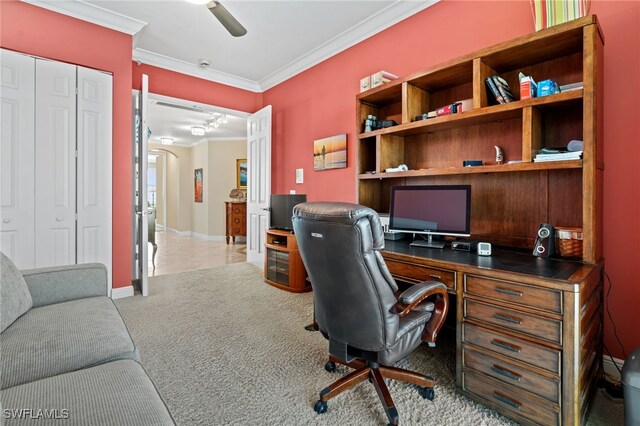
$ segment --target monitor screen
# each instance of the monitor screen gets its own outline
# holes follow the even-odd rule
[[[391,199],[389,229],[396,231],[442,235],[464,236],[468,237],[470,233],[470,217],[471,185],[438,185],[436,186],[393,186],[391,192]]]
[[[296,205],[300,203],[306,202],[307,199],[306,194],[272,194],[270,200],[270,227],[273,228],[287,230],[293,230],[292,222],[293,208]]]

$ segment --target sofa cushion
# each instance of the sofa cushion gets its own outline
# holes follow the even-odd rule
[[[18,319],[0,335],[0,345],[2,348],[0,390],[14,386],[118,359],[130,359],[139,360],[138,352],[120,315],[111,299],[102,296],[76,300],[34,308]]]
[[[21,385],[2,391],[3,415],[7,426],[20,425],[34,425],[35,421],[28,419],[15,419],[16,415],[23,409],[22,413],[31,416],[43,415],[37,421],[38,425],[172,425],[175,423],[153,384],[141,366],[134,360],[121,360]],[[46,419],[47,412],[50,417],[62,418],[65,420]]]
[[[26,283],[22,275],[15,265],[5,254],[0,252],[0,332],[2,332],[18,318],[26,312],[32,307],[32,298],[30,294]]]

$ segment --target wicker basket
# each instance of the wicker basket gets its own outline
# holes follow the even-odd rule
[[[563,257],[582,257],[583,237],[582,228],[556,227],[555,230],[555,237],[556,249],[559,255]]]

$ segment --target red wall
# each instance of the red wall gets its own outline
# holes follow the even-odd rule
[[[114,287],[128,285],[131,279],[131,210],[130,89],[139,86],[140,73],[150,74],[150,92],[246,111],[254,111],[265,105],[273,104],[272,191],[282,193],[292,189],[308,194],[310,200],[333,200],[356,201],[355,162],[357,145],[355,141],[355,99],[361,77],[382,69],[401,75],[408,74],[481,48],[534,31],[529,1],[507,1],[495,2],[446,0],[345,51],[261,94],[257,94],[160,69],[131,63],[131,37],[100,27],[11,0],[0,2],[2,13],[0,45],[6,48],[109,71],[114,75]],[[605,173],[604,218],[606,270],[613,283],[608,306],[627,353],[640,345],[637,309],[640,305],[640,285],[634,266],[640,264],[640,250],[630,249],[640,238],[640,181],[635,164],[640,158],[640,123],[637,119],[636,99],[640,89],[640,2],[592,0],[591,12],[597,14],[606,38],[605,55],[604,145],[606,168]],[[348,169],[313,172],[311,151],[313,140],[345,132],[349,135],[349,165]],[[618,358],[623,356],[612,331],[611,321],[606,320],[605,344]],[[295,184],[295,168],[305,168],[305,184]]]
[[[358,92],[361,77],[383,69],[399,75],[405,75],[482,48],[534,31],[529,1],[494,2],[445,0],[440,3],[282,83],[264,93],[264,105],[273,104],[272,189],[273,193],[284,193],[294,188],[299,193],[307,193],[309,200],[356,201],[356,149],[355,96]],[[640,263],[640,249],[632,249],[640,239],[640,184],[636,164],[640,159],[640,124],[637,119],[637,97],[640,91],[640,2],[592,1],[591,13],[597,14],[606,39],[605,54],[604,146],[606,167],[605,178],[604,219],[606,270],[613,284],[608,305],[626,352],[640,346],[640,331],[638,315],[640,304],[640,281],[635,267]],[[312,140],[344,132],[348,133],[349,146],[348,169],[313,172]],[[618,357],[624,357],[612,333],[611,322],[607,317],[605,331],[605,345]],[[295,184],[295,168],[305,168],[305,184]]]
[[[113,239],[113,287],[119,287],[131,284],[132,219],[131,184],[131,57],[132,37],[128,35],[24,3],[13,0],[1,0],[0,5],[0,46],[12,50],[96,69],[107,71],[113,74]]]
[[[246,112],[254,112],[260,109],[262,102],[262,94],[248,91],[205,80],[145,64],[139,65],[134,61],[132,67],[134,89],[140,90],[142,74],[147,74],[149,78],[149,92],[166,96],[193,101]]]

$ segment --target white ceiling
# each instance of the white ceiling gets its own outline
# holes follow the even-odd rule
[[[205,6],[182,0],[23,0],[23,1],[133,35],[132,59],[148,64],[256,92],[262,92],[437,2],[436,0],[221,0],[222,5],[247,29],[247,35],[237,38],[230,35],[227,31]],[[202,125],[215,112],[229,112],[215,107],[167,99],[159,101],[177,104],[183,108],[169,107],[152,101],[149,110],[150,143],[160,143],[159,138],[165,136],[174,138],[174,145],[191,146],[205,140],[246,138],[246,118],[228,114],[228,123],[216,129],[209,130],[206,136],[194,136],[189,132],[192,125]],[[202,59],[210,60],[211,65],[205,69],[198,65]]]
[[[133,59],[146,63],[256,92],[261,92],[361,41],[433,4],[439,0],[339,0],[335,1],[301,0],[220,0],[230,13],[247,29],[247,35],[237,38],[231,36],[206,7],[181,0],[22,0],[27,2],[133,35]],[[198,65],[201,59],[210,59],[211,65],[205,70]]]
[[[148,124],[151,134],[149,139],[150,143],[160,143],[160,137],[170,137],[174,139],[174,145],[181,146],[192,146],[205,140],[229,140],[246,138],[246,118],[231,114],[226,110],[195,103],[189,103],[182,101],[162,99],[151,99],[149,103]],[[203,126],[216,113],[226,113],[228,122],[217,128],[211,128],[207,131],[205,136],[195,136],[191,134],[191,126]]]

